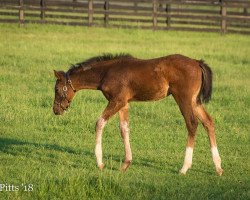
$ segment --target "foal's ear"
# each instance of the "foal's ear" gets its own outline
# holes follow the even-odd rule
[[[54,74],[55,76],[58,80],[62,80],[65,75],[66,74],[62,71],[58,71],[54,70]]]

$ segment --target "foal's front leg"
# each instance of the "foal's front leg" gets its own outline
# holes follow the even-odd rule
[[[104,164],[102,161],[102,135],[103,129],[109,118],[111,117],[121,109],[125,105],[127,104],[122,101],[115,100],[117,101],[110,101],[108,104],[108,105],[102,114],[102,115],[98,120],[96,124],[96,140],[95,153],[97,162],[97,166],[102,170],[104,168]]]
[[[104,167],[104,165],[102,161],[102,135],[103,129],[107,121],[102,117],[100,117],[97,122],[96,125],[96,142],[95,153],[97,161],[97,166],[102,170]]]
[[[125,149],[125,157],[124,162],[122,166],[121,170],[126,171],[130,165],[132,161],[132,153],[129,140],[129,135],[128,114],[128,110],[129,108],[128,103],[126,106],[122,108],[119,112],[120,120],[120,126],[121,134],[123,141]]]

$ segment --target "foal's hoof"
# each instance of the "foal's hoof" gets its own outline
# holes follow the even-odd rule
[[[180,175],[186,175],[186,174],[189,168],[190,170],[191,166],[191,165],[187,166],[183,166],[179,172]]]
[[[221,168],[219,169],[217,169],[216,172],[218,176],[221,176],[223,174],[224,170]]]
[[[185,176],[186,174],[186,172],[183,172],[181,169],[179,172],[180,175]]]
[[[121,171],[125,172],[129,167],[132,161],[125,161],[122,166],[121,169]]]
[[[101,170],[103,170],[105,165],[103,164],[105,163],[100,163],[102,164],[98,165],[98,168]]]

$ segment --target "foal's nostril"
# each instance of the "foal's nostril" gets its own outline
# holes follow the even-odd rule
[[[69,103],[66,107],[67,110],[70,106],[70,105]]]
[[[61,113],[59,111],[53,108],[53,111],[55,115],[59,115]]]

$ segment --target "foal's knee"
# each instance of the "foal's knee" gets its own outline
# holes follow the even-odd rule
[[[103,118],[99,118],[97,122],[96,123],[96,132],[97,132],[101,131],[104,127],[106,123],[106,120]]]
[[[120,129],[122,138],[124,139],[124,134],[129,133],[129,129],[128,122],[126,121],[121,121],[120,124]]]

